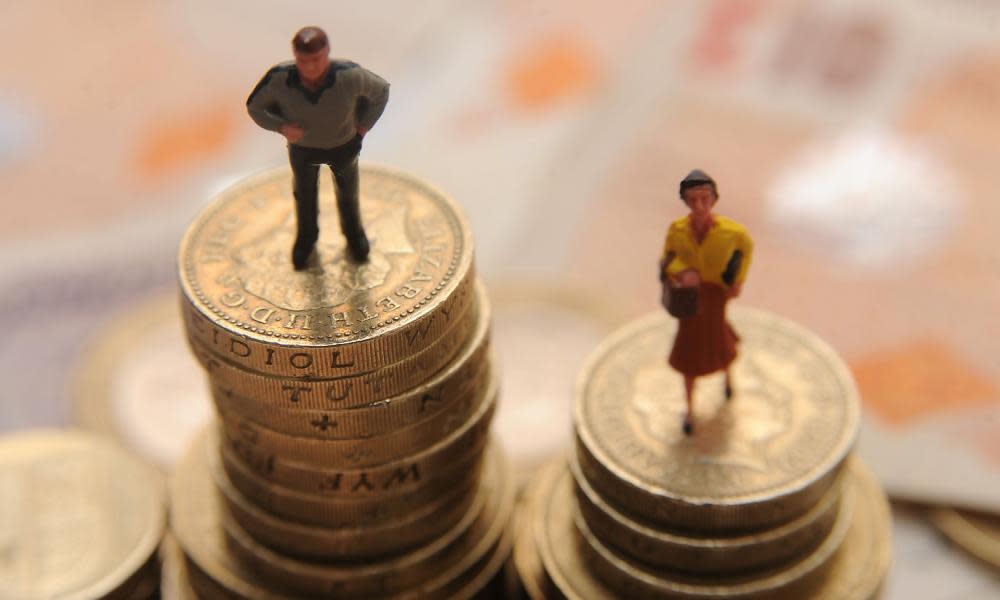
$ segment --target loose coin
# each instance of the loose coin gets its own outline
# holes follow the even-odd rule
[[[1000,569],[1000,516],[972,511],[947,508],[933,510],[930,514],[930,520],[947,538],[977,558],[996,568]]]
[[[461,314],[472,299],[473,255],[471,232],[459,208],[441,192],[401,172],[365,165],[360,170],[360,206],[372,247],[367,262],[357,264],[346,256],[333,210],[320,212],[320,231],[330,232],[317,243],[313,264],[304,271],[294,271],[289,257],[295,235],[291,172],[283,167],[251,177],[222,192],[196,219],[182,239],[178,263],[189,335],[204,345],[228,351],[227,357],[245,368],[278,376],[298,376],[307,372],[317,377],[338,377],[373,371],[382,365],[396,363],[433,344],[447,328],[447,314]],[[322,198],[332,198],[332,185],[324,179],[319,190]]]
[[[127,593],[146,576],[165,530],[165,497],[159,472],[127,454],[111,441],[88,433],[65,431],[36,431],[11,435],[0,440],[0,499],[3,509],[4,555],[0,578],[0,589],[6,597],[30,600],[35,598],[90,599]]]
[[[649,315],[622,328],[595,351],[578,380],[574,412],[577,440],[576,449],[581,470],[600,494],[652,524],[687,531],[744,532],[776,526],[800,516],[828,492],[856,438],[859,424],[859,404],[855,385],[845,365],[824,342],[797,325],[765,312],[734,309],[732,322],[741,339],[740,353],[733,365],[734,397],[727,402],[721,374],[698,379],[695,397],[695,432],[686,436],[681,429],[685,403],[682,378],[665,364],[677,322],[664,314]]]
[[[223,531],[225,513],[214,487],[205,458],[207,440],[203,439],[194,445],[179,466],[171,483],[172,501],[172,521],[176,538],[192,564],[192,582],[199,591],[205,589],[195,580],[208,579],[232,597],[280,599],[298,597],[302,594],[353,595],[386,598],[451,598],[448,586],[460,578],[487,553],[493,550],[507,526],[513,508],[514,488],[509,466],[503,458],[493,462],[493,471],[482,479],[485,508],[474,520],[470,528],[456,535],[447,534],[406,554],[387,560],[337,565],[296,561],[255,545],[251,538],[229,539],[233,534],[239,535],[239,529],[226,527],[230,532],[228,537]],[[285,582],[283,588],[275,585],[277,578]]]
[[[185,342],[175,293],[153,297],[128,312],[110,317],[109,325],[103,329],[82,354],[82,359],[75,369],[70,391],[73,397],[76,421],[84,428],[115,437],[136,454],[168,471],[182,455],[194,433],[210,420],[212,411],[210,398],[197,362],[192,357]]]
[[[600,496],[583,475],[573,455],[569,459],[570,469],[573,474],[578,505],[587,527],[600,542],[630,559],[646,565],[675,571],[706,574],[719,573],[733,574],[779,566],[799,556],[810,554],[823,540],[828,539],[839,512],[843,472],[830,491],[805,513],[789,522],[773,528],[730,537],[687,535],[657,528],[632,517]]]
[[[495,377],[485,400],[479,404],[471,417],[463,421],[445,438],[428,448],[402,460],[361,468],[338,467],[337,464],[363,464],[367,450],[364,446],[358,448],[359,456],[344,456],[342,462],[332,463],[328,457],[317,457],[309,462],[289,460],[282,453],[259,447],[253,431],[241,431],[235,436],[225,428],[219,428],[223,438],[222,455],[228,471],[230,463],[241,462],[262,477],[274,483],[291,489],[331,496],[350,497],[371,496],[400,491],[419,485],[422,479],[450,466],[462,455],[482,446],[488,436],[488,430],[497,401],[498,385]]]

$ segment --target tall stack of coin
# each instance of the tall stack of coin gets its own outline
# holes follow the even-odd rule
[[[222,193],[193,223],[181,244],[179,266],[185,327],[191,349],[207,371],[218,420],[197,440],[179,465],[172,484],[172,529],[184,556],[190,586],[202,597],[286,598],[307,595],[394,598],[465,598],[488,592],[511,547],[505,526],[512,511],[514,486],[505,457],[487,435],[499,392],[489,346],[490,310],[482,288],[475,279],[471,233],[458,209],[445,195],[404,174],[367,166],[361,170],[360,202],[372,248],[368,261],[358,264],[347,257],[334,210],[320,211],[322,238],[307,269],[295,272],[289,259],[296,229],[290,172],[282,168],[247,180]],[[326,180],[319,193],[333,205],[332,188]]]
[[[721,374],[697,379],[694,434],[685,435],[681,427],[685,409],[683,381],[666,363],[677,321],[659,313],[636,321],[616,332],[594,352],[578,380],[574,408],[575,450],[551,465],[536,479],[519,522],[514,558],[526,595],[532,598],[780,598],[863,599],[876,597],[890,561],[890,518],[886,497],[868,469],[851,452],[859,427],[859,401],[851,375],[833,350],[812,334],[787,321],[760,311],[734,310],[733,324],[741,338],[740,355],[731,368],[735,394],[727,401]]]
[[[166,501],[161,475],[108,439],[82,432],[45,430],[17,433],[0,439],[0,529],[3,533],[0,566],[0,597],[25,600],[61,598],[68,600],[148,600],[159,598],[160,570],[157,549],[164,536],[166,521]]]

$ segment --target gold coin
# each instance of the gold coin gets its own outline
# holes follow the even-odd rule
[[[450,315],[460,315],[473,299],[473,250],[470,230],[458,207],[442,193],[406,174],[366,164],[360,171],[360,205],[372,247],[367,261],[358,265],[346,257],[334,210],[320,212],[320,227],[325,233],[317,245],[314,265],[305,271],[294,271],[289,257],[296,232],[290,170],[278,168],[247,179],[226,190],[195,219],[182,240],[178,259],[186,325],[191,337],[221,352],[244,368],[279,376],[339,377],[369,372],[402,360],[433,344],[447,328]],[[332,196],[331,183],[324,180],[319,191],[324,200]]]
[[[1000,516],[973,511],[948,508],[942,508],[931,511],[930,516],[931,522],[950,540],[977,558],[996,568],[1000,568]]]
[[[281,407],[322,408],[346,409],[367,406],[402,393],[421,384],[448,364],[473,334],[479,321],[478,302],[453,319],[451,325],[440,338],[430,345],[395,363],[386,363],[375,369],[326,379],[309,376],[295,377],[281,377],[268,375],[242,368],[194,340],[189,340],[192,352],[216,383],[242,396],[256,399],[261,402]],[[484,295],[481,290],[477,295]]]
[[[601,495],[651,523],[682,530],[743,531],[771,527],[794,519],[816,503],[830,488],[858,433],[859,399],[849,371],[831,348],[801,327],[765,312],[734,309],[732,324],[741,337],[740,354],[732,366],[734,397],[726,402],[721,374],[698,379],[695,396],[695,432],[688,436],[680,429],[685,408],[683,379],[665,363],[677,322],[663,314],[650,315],[621,328],[595,351],[578,380],[574,411],[580,469]]]
[[[331,410],[263,407],[255,400],[237,395],[231,389],[221,386],[215,381],[210,382],[212,389],[211,394],[220,416],[229,420],[263,426],[278,434],[297,439],[329,441],[347,441],[370,440],[382,435],[397,433],[401,430],[422,426],[426,427],[445,418],[462,403],[484,395],[486,383],[496,376],[493,366],[494,362],[488,352],[463,370],[463,376],[455,378],[429,389],[421,385],[410,392],[360,408]]]
[[[369,523],[404,513],[413,507],[428,503],[449,490],[458,482],[478,478],[482,467],[481,459],[484,445],[468,450],[446,467],[422,477],[419,483],[396,490],[382,490],[382,493],[345,496],[332,489],[333,495],[290,490],[263,479],[239,461],[223,461],[224,470],[232,486],[245,497],[253,499],[255,505],[269,513],[287,520],[333,528],[345,527],[353,523]],[[219,447],[216,432],[212,429],[209,436],[214,449]]]
[[[841,500],[841,506],[833,527],[816,548],[795,558],[792,562],[774,567],[758,577],[753,574],[727,574],[681,575],[636,564],[619,555],[594,535],[578,512],[574,509],[573,520],[576,532],[580,539],[577,548],[584,556],[587,563],[609,588],[629,597],[656,599],[665,597],[704,598],[738,598],[774,595],[823,568],[841,545],[851,524],[856,500],[851,488]],[[565,499],[572,490],[561,482],[555,492],[558,498]]]
[[[34,431],[11,435],[0,440],[0,503],[3,507],[4,557],[0,577],[0,589],[6,597],[28,600],[36,598],[89,599],[130,592],[129,587],[141,579],[154,556],[165,529],[165,500],[161,476],[155,469],[130,456],[111,441],[94,435],[70,431]]]
[[[887,502],[872,474],[858,459],[848,462],[842,508],[831,534],[812,552],[780,568],[766,570],[757,574],[706,577],[684,576],[664,570],[643,569],[615,555],[591,535],[573,505],[573,478],[563,464],[548,469],[538,481],[535,492],[543,502],[535,515],[533,533],[546,574],[558,589],[560,596],[574,600],[609,600],[613,598],[751,598],[828,600],[869,599],[876,593],[888,567],[891,531]]]
[[[481,395],[492,376],[490,356],[490,310],[485,294],[480,297],[478,322],[471,338],[465,341],[458,355],[440,371],[425,382],[396,396],[360,407],[345,409],[330,407],[315,409],[300,407],[302,395],[307,391],[297,387],[300,402],[289,402],[287,392],[277,403],[273,400],[241,395],[230,386],[223,385],[218,379],[213,380],[213,396],[220,413],[245,419],[286,435],[326,440],[363,439],[394,432],[419,423],[426,424],[445,415],[465,398]],[[285,385],[300,385],[296,381]]]
[[[366,438],[325,440],[308,437],[291,436],[238,416],[220,412],[220,423],[227,439],[241,439],[253,445],[258,452],[280,456],[285,460],[310,464],[320,464],[326,468],[341,467],[354,469],[377,466],[406,459],[431,447],[446,438],[470,419],[475,411],[487,400],[489,379],[476,382],[478,389],[449,401],[445,411],[423,421],[388,433]]]
[[[291,489],[331,496],[350,497],[372,496],[401,491],[419,485],[422,479],[448,467],[462,454],[481,447],[487,438],[489,426],[497,403],[498,384],[495,377],[484,401],[479,403],[473,414],[444,438],[433,445],[404,459],[363,468],[339,467],[338,464],[355,465],[366,463],[366,453],[376,451],[360,446],[356,456],[346,456],[335,464],[320,457],[309,462],[290,460],[282,453],[258,446],[252,431],[241,431],[237,437],[221,427],[223,463],[241,462],[262,477],[274,483]]]
[[[464,532],[446,534],[415,550],[390,559],[338,565],[297,561],[258,546],[247,536],[237,540],[230,537],[239,534],[238,528],[224,530],[225,513],[205,461],[206,441],[203,437],[192,448],[179,466],[171,483],[172,521],[175,537],[192,564],[192,582],[200,592],[204,589],[196,580],[207,579],[226,592],[213,597],[226,597],[284,599],[310,594],[371,596],[381,598],[450,598],[441,591],[465,573],[493,548],[507,526],[513,507],[514,487],[509,465],[501,452],[492,453],[497,457],[482,480],[482,495],[487,500],[484,509]],[[272,582],[278,577],[286,586],[278,587]]]
[[[375,600],[485,600],[500,597],[499,593],[487,588],[498,588],[497,576],[510,552],[511,543],[508,536],[503,536],[486,555],[468,568],[467,572],[459,574],[454,573],[459,569],[450,569],[445,575],[446,581],[435,581],[433,585],[422,585],[417,588],[387,595],[381,594],[351,597]],[[234,593],[202,571],[195,565],[190,563],[188,569],[193,575],[192,579],[203,598],[226,598],[236,600],[256,599],[279,600],[292,597],[261,588],[243,588],[246,595]],[[194,600],[183,595],[179,600]],[[476,556],[479,552],[475,552],[470,556]],[[302,598],[296,594],[295,598]]]
[[[477,493],[478,478],[453,480],[452,486],[423,503],[416,503],[391,515],[386,510],[375,514],[379,517],[365,520],[343,519],[339,527],[325,527],[288,520],[272,515],[258,507],[251,498],[245,497],[232,485],[221,466],[217,452],[206,444],[206,459],[217,487],[221,492],[225,507],[233,522],[257,542],[287,555],[316,560],[353,560],[394,554],[419,545],[456,527],[464,516],[468,519],[466,528],[482,506],[469,510],[474,503],[482,504],[486,500]],[[487,452],[486,460],[497,460]]]
[[[892,561],[892,520],[889,504],[885,494],[873,472],[859,458],[853,457],[848,464],[851,481],[857,501],[851,525],[844,541],[837,552],[824,568],[790,588],[788,598],[808,598],[812,600],[873,600],[880,596],[882,586]]]
[[[198,365],[188,350],[185,342],[175,293],[156,296],[121,314],[115,314],[82,353],[82,359],[75,369],[70,387],[76,422],[84,428],[114,437],[137,455],[168,471],[183,453],[195,431],[209,421],[212,413],[211,402]]]
[[[473,561],[487,545],[488,537],[484,537],[479,545],[466,555],[466,559],[430,581],[398,593],[350,596],[354,598],[376,600],[482,600],[501,597],[495,589],[499,587],[498,574],[510,553],[511,545],[510,536],[499,530],[501,537],[483,557]],[[227,598],[235,600],[257,599],[278,600],[289,598],[303,598],[299,595],[289,596],[289,592],[279,592],[263,588],[253,588],[254,583],[240,582],[235,586],[243,592],[237,593],[225,588],[221,582],[215,580],[192,562],[188,561],[187,570],[191,575],[190,579],[202,598]],[[237,576],[227,572],[225,580],[236,581]],[[181,596],[178,600],[194,600],[186,596]],[[460,572],[462,568],[468,568],[464,573]]]
[[[770,529],[725,537],[681,533],[658,528],[634,518],[599,495],[582,474],[575,458],[571,454],[569,464],[574,477],[576,496],[581,514],[588,528],[598,540],[629,559],[653,567],[699,574],[747,572],[780,565],[798,556],[809,554],[832,530],[839,511],[843,473],[828,493],[806,512],[791,521]]]

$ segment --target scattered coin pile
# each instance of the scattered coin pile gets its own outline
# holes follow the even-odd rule
[[[721,375],[698,379],[695,398],[695,433],[686,437],[681,428],[685,405],[682,379],[665,364],[677,322],[659,313],[636,321],[616,332],[595,351],[578,380],[574,407],[575,451],[547,467],[534,483],[519,521],[514,559],[526,595],[533,599],[676,598],[759,598],[862,599],[876,597],[890,560],[890,517],[886,497],[868,469],[851,452],[859,427],[859,403],[852,377],[831,348],[802,328],[764,312],[734,311],[734,325],[741,338],[740,355],[732,369],[735,393],[727,402]]]
[[[382,169],[362,168],[360,198],[372,250],[367,262],[358,265],[346,257],[334,210],[320,211],[321,239],[307,271],[293,271],[290,256],[295,230],[291,177],[286,169],[264,173],[223,192],[193,223],[181,244],[179,263],[185,329],[194,354],[207,371],[218,419],[198,438],[178,467],[172,483],[172,532],[186,558],[188,584],[201,597],[289,598],[313,595],[358,598],[488,598],[512,544],[506,527],[513,509],[514,480],[504,455],[488,434],[499,391],[490,353],[490,308],[474,272],[471,234],[456,208],[443,194],[405,175]],[[320,193],[332,203],[332,189],[327,180]]]
[[[20,433],[4,437],[0,444],[0,523],[2,559],[0,563],[0,597],[27,600],[59,598],[65,600],[151,600],[159,597],[160,573],[157,549],[164,535],[166,523],[166,499],[161,475],[109,440],[87,433],[49,430]]]

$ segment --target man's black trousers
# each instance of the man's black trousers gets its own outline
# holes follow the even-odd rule
[[[320,165],[329,165],[333,173],[341,229],[353,254],[363,247],[367,254],[367,241],[360,215],[358,195],[358,155],[361,149],[362,136],[358,135],[346,144],[330,149],[309,148],[292,144],[288,144],[290,165],[294,176],[294,195],[296,203],[298,235],[296,245],[312,247],[318,238],[318,175]]]

